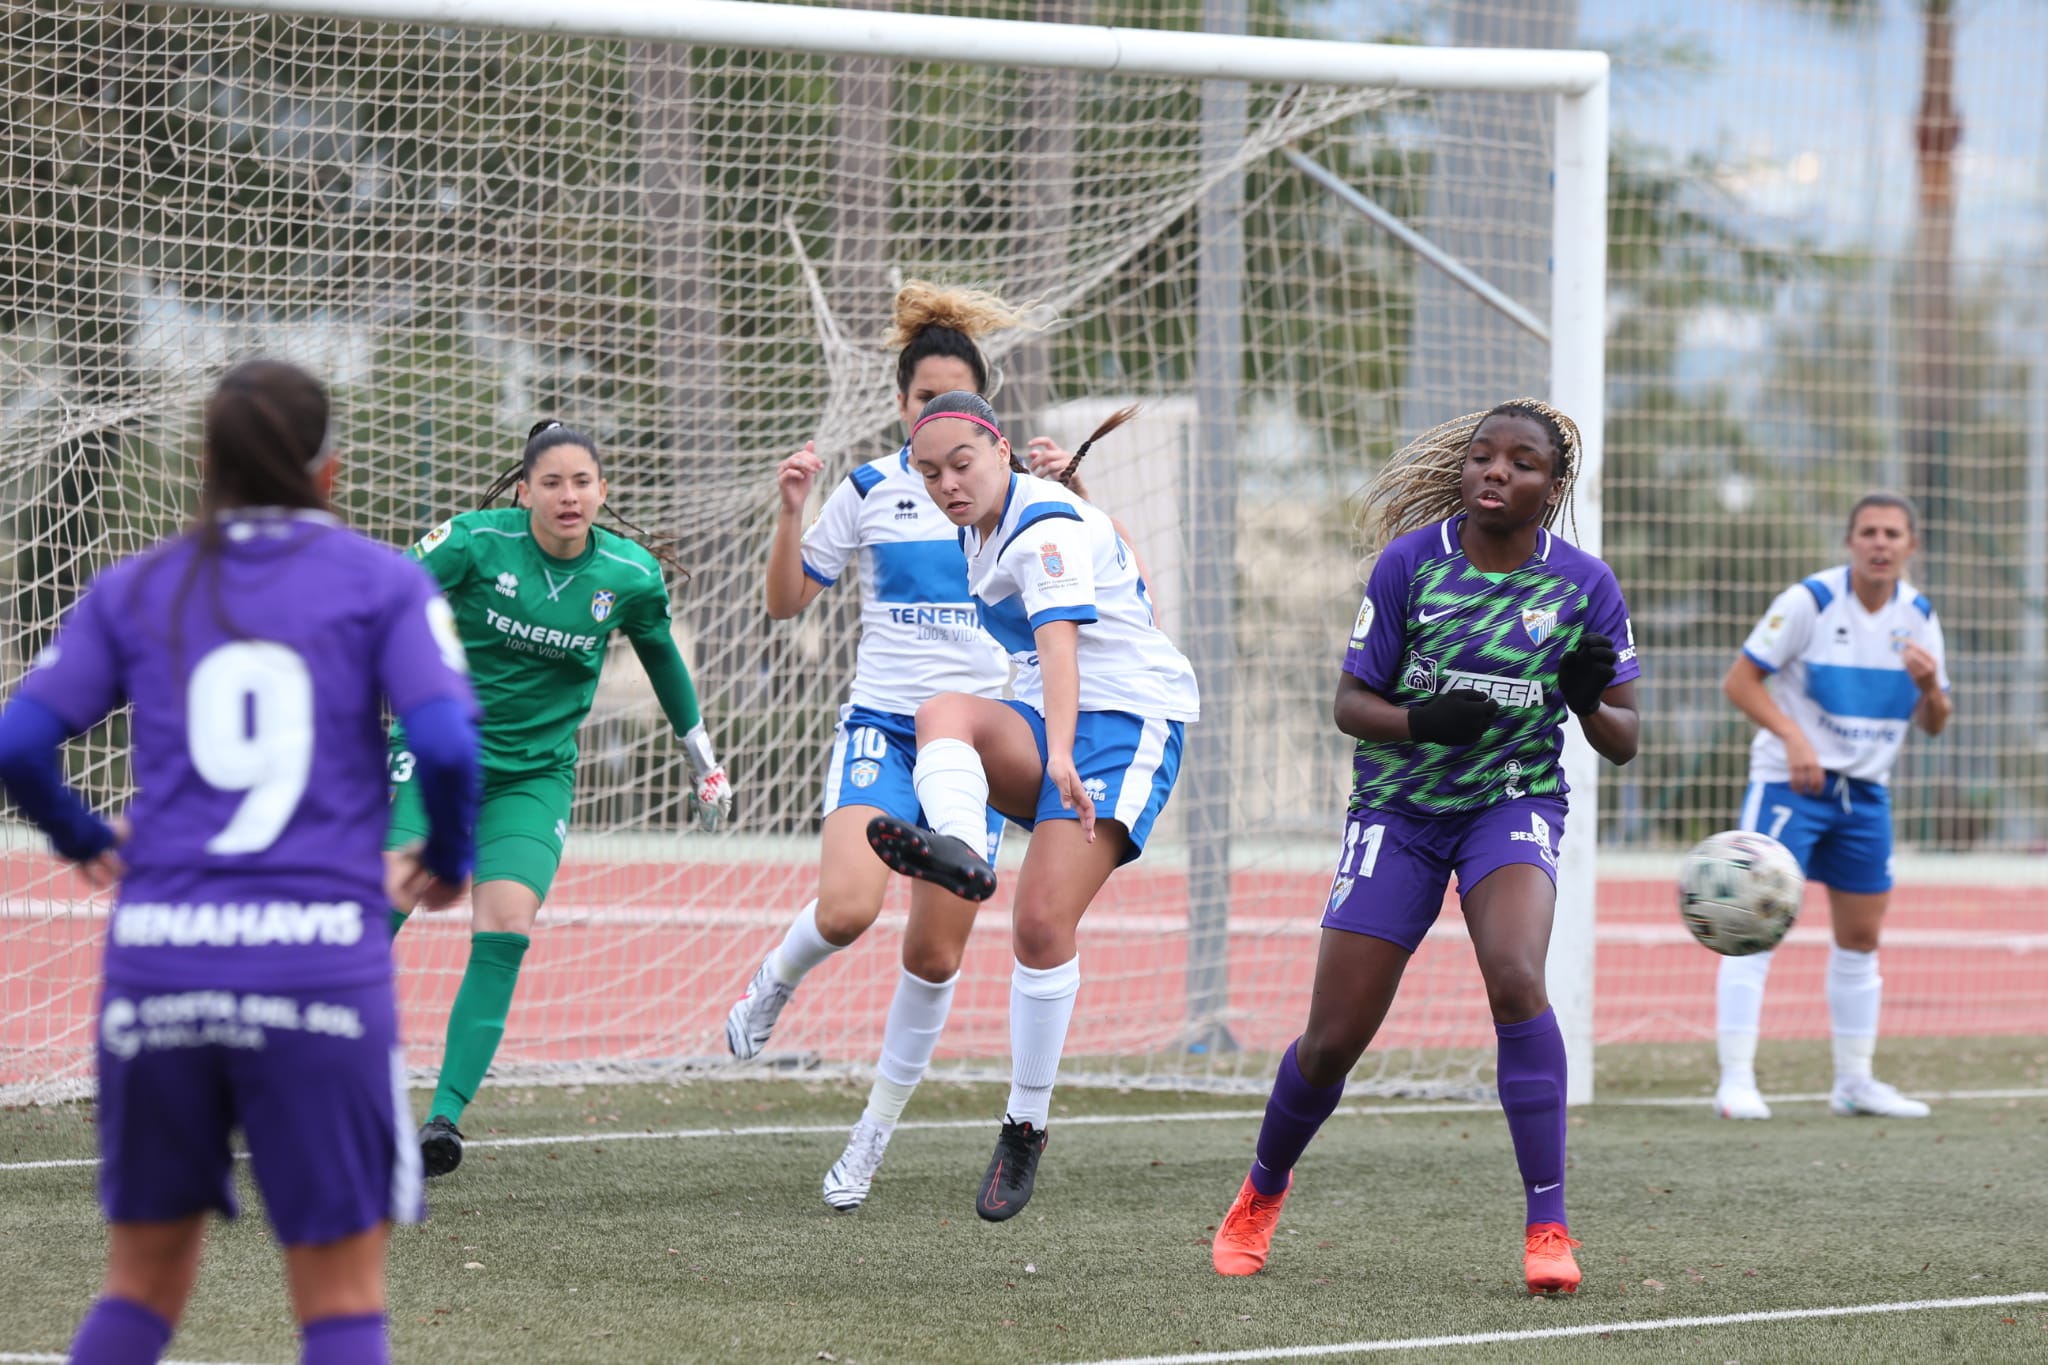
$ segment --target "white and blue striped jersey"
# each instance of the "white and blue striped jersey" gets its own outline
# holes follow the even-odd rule
[[[1134,558],[1107,515],[1056,482],[1013,473],[1003,513],[993,534],[985,542],[972,526],[958,533],[983,625],[1018,665],[1014,688],[1016,698],[1043,712],[1043,693],[1034,630],[1052,620],[1078,623],[1079,709],[1088,712],[1118,711],[1150,719],[1189,722],[1199,718],[1199,694],[1192,667],[1154,623],[1150,601]]]
[[[911,715],[923,701],[945,691],[999,698],[1009,671],[1000,649],[980,625],[956,528],[929,498],[920,476],[908,467],[906,450],[857,467],[832,492],[802,542],[803,569],[810,578],[829,587],[843,575],[848,564],[859,558],[862,626],[850,702],[886,713]]]
[[[1865,610],[1851,590],[1849,566],[1837,566],[1808,578],[1779,595],[1745,641],[1742,652],[1772,678],[1774,701],[1809,739],[1824,770],[1879,784],[1885,783],[1920,697],[1901,657],[1907,644],[1917,644],[1935,658],[1940,688],[1949,689],[1942,629],[1929,599],[1902,579],[1891,600],[1874,612]],[[1750,782],[1785,782],[1790,776],[1784,743],[1769,731],[1760,731],[1752,744]]]

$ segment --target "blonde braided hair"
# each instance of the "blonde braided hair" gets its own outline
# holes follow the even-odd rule
[[[1517,398],[1483,411],[1451,419],[1421,434],[1390,458],[1363,490],[1357,523],[1370,556],[1375,556],[1398,536],[1457,514],[1462,509],[1461,472],[1466,452],[1479,426],[1491,416],[1519,413],[1533,418],[1559,436],[1558,471],[1563,486],[1559,500],[1545,511],[1542,524],[1548,529],[1570,508],[1578,470],[1581,436],[1574,420],[1536,398]]]

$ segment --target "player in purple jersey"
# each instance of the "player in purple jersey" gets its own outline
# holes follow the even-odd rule
[[[0,779],[11,797],[98,886],[118,885],[107,940],[98,1050],[99,1189],[110,1230],[106,1282],[73,1342],[71,1361],[131,1365],[160,1359],[197,1276],[208,1213],[234,1216],[231,1131],[240,1127],[284,1260],[305,1363],[361,1365],[386,1361],[384,1265],[391,1224],[421,1215],[419,1156],[411,1141],[383,903],[400,888],[433,907],[452,904],[468,879],[477,770],[476,710],[447,608],[423,569],[343,528],[326,508],[336,469],[326,393],[308,375],[278,362],[248,361],[226,374],[206,407],[199,518],[193,530],[103,573],[77,603],[0,718]],[[63,783],[60,746],[129,704],[136,797],[110,825]],[[426,839],[387,869],[381,856],[386,796],[383,708],[388,702],[410,733],[431,821]]]
[[[1636,755],[1639,728],[1632,680],[1639,675],[1625,603],[1611,572],[1600,560],[1554,538],[1548,528],[1568,504],[1579,444],[1576,426],[1546,404],[1523,398],[1426,432],[1384,468],[1369,491],[1380,551],[1345,655],[1334,704],[1337,728],[1357,740],[1354,793],[1323,929],[1308,1025],[1280,1062],[1250,1172],[1212,1244],[1218,1273],[1247,1276],[1264,1266],[1297,1158],[1339,1101],[1343,1084],[1389,1010],[1407,963],[1436,917],[1454,873],[1499,1040],[1498,1087],[1526,1192],[1525,1279],[1531,1292],[1575,1291],[1580,1278],[1564,1213],[1566,1055],[1544,980],[1565,814],[1562,740],[1569,710],[1596,751],[1619,765]]]

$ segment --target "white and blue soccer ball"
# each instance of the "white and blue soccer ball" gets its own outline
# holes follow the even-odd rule
[[[1789,932],[1797,918],[1804,890],[1804,876],[1794,856],[1782,843],[1760,832],[1734,830],[1715,834],[1701,841],[1685,856],[1678,879],[1678,904],[1681,918],[1696,940],[1711,950],[1727,956],[1743,956],[1774,948]]]

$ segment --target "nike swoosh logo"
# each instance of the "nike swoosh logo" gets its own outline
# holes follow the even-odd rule
[[[1557,1188],[1561,1182],[1553,1182],[1550,1184],[1538,1184],[1533,1187],[1534,1193],[1543,1193]]]
[[[987,1193],[987,1203],[989,1208],[1007,1208],[1007,1201],[995,1199],[995,1193],[1000,1183],[1003,1168],[1000,1162],[990,1180]]]
[[[1461,609],[1455,606],[1434,613],[1418,610],[1417,615],[1418,624],[1430,624],[1460,610]]]

